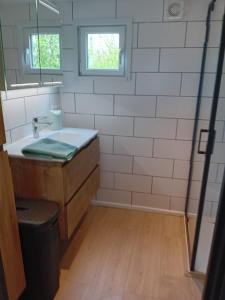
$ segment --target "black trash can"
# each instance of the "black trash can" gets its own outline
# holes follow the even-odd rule
[[[59,271],[60,249],[58,218],[59,210],[57,204],[53,202],[40,200],[28,200],[16,199],[16,204],[19,227],[24,264],[27,287],[20,299],[23,300],[52,300],[54,297],[59,287]]]

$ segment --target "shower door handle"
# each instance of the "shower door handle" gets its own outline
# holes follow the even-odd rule
[[[198,154],[206,154],[206,150],[201,150],[202,135],[204,133],[209,133],[209,130],[207,129],[201,129],[200,132],[199,140],[198,145]]]

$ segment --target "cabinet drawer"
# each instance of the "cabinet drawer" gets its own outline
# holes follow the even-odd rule
[[[91,198],[95,195],[99,186],[100,180],[100,171],[98,166],[92,173],[72,199],[67,205],[66,208],[65,212],[67,216],[67,232],[68,238],[70,238],[76,227],[87,210],[89,206]]]
[[[65,203],[69,203],[68,202],[74,194],[80,187],[87,177],[93,170],[98,164],[99,160],[99,138],[94,139],[90,144],[74,157],[74,159],[65,165],[63,167],[64,188],[65,198]]]

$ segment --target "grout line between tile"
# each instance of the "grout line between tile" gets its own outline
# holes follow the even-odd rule
[[[117,12],[118,4],[118,0],[115,0],[115,18],[117,18]]]

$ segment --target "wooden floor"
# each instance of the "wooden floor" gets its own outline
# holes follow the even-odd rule
[[[187,273],[185,242],[183,218],[178,217],[119,209],[98,207],[92,207],[74,238],[63,259],[61,277],[61,286],[55,300],[201,300],[201,286],[199,282],[191,278]]]

